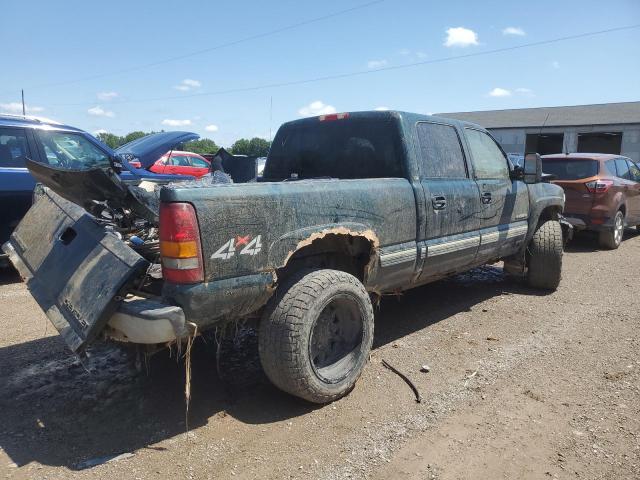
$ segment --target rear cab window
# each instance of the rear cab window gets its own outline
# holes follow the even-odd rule
[[[16,128],[6,128],[0,128],[0,168],[26,168],[25,161],[30,155],[25,129]]]
[[[403,177],[404,152],[397,123],[391,119],[349,118],[321,121],[319,117],[307,120],[286,124],[279,129],[271,147],[263,176],[264,181],[277,181],[292,178],[306,179],[319,178],[334,178],[343,179]]]
[[[427,178],[468,178],[468,173],[460,139],[455,127],[450,125],[424,122],[418,122],[416,128],[420,151],[419,171],[421,175]]]
[[[543,173],[554,175],[557,180],[579,180],[596,176],[599,172],[599,163],[597,160],[584,158],[542,158],[542,167]]]

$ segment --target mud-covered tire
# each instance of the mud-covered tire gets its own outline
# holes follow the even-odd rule
[[[327,403],[340,398],[350,392],[368,360],[373,338],[374,316],[370,298],[361,282],[356,277],[341,271],[324,269],[300,271],[280,286],[270,301],[261,320],[258,340],[261,363],[267,376],[275,386],[288,393],[314,403]]]
[[[616,214],[613,221],[613,227],[608,230],[600,232],[599,237],[599,243],[601,247],[611,250],[617,249],[621,244],[624,233],[624,214],[620,209]]]
[[[558,287],[561,277],[563,249],[563,237],[561,225],[557,220],[547,220],[538,227],[528,247],[528,259],[527,282],[531,287],[550,290],[554,290]]]

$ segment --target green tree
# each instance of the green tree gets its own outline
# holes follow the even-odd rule
[[[97,134],[97,138],[105,144],[111,148],[114,149],[121,145],[122,145],[122,137],[116,135],[111,133],[106,132],[102,132]]]
[[[213,140],[206,138],[202,138],[197,140],[188,142],[184,144],[184,150],[200,154],[208,154],[215,153],[219,148]]]
[[[267,156],[271,143],[263,138],[255,137],[251,139],[247,139],[243,138],[236,141],[231,148],[231,153],[238,155],[244,155],[260,157]]]
[[[125,144],[137,139],[141,138],[147,135],[156,132],[149,132],[147,133],[140,131],[129,132],[123,139],[123,143],[121,144]]]

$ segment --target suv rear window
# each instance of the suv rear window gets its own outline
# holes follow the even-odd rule
[[[394,120],[346,119],[323,121],[313,119],[284,126],[277,133],[270,150],[262,179],[271,181],[288,179],[295,175],[301,179],[330,177],[346,179],[365,178],[402,177],[402,148],[397,124]]]
[[[555,175],[558,180],[577,180],[592,177],[598,174],[598,161],[589,159],[542,159],[542,167],[543,173]]]

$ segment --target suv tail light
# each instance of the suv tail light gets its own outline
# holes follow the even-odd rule
[[[609,188],[615,183],[611,180],[595,180],[585,183],[585,185],[590,193],[603,193],[607,192]]]
[[[160,203],[159,235],[160,239],[160,250],[162,261],[163,278],[168,281],[181,284],[197,283],[204,280],[204,276],[200,235],[197,219],[194,207],[188,203]]]

